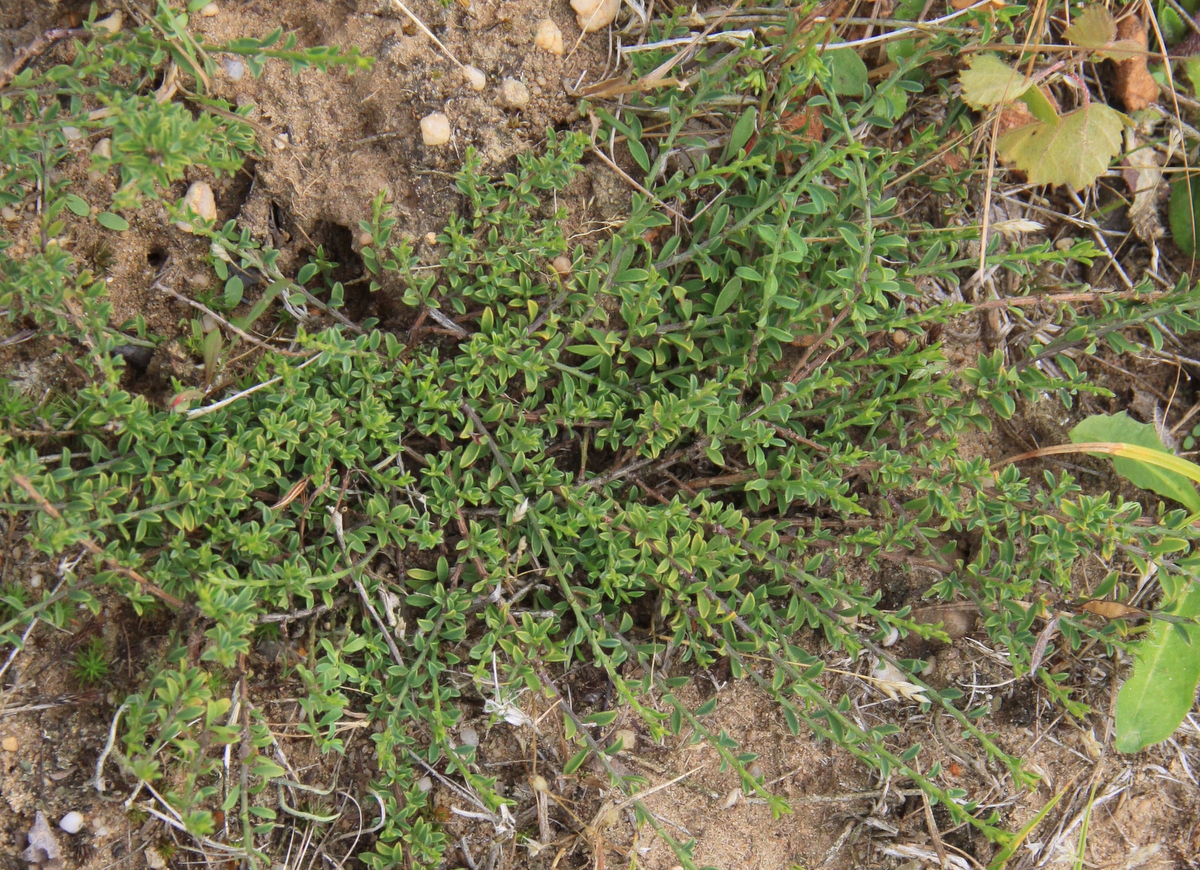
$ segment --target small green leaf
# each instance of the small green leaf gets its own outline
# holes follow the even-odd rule
[[[735,124],[731,132],[729,147],[729,153],[734,154],[742,149],[754,134],[756,127],[756,109],[752,105],[742,115]]]
[[[68,209],[77,216],[86,217],[90,212],[90,206],[84,199],[74,194],[68,194],[65,198],[65,202]]]
[[[834,93],[841,96],[860,97],[864,95],[868,82],[868,70],[861,57],[851,48],[828,50],[825,58],[830,71]]]
[[[1195,252],[1195,227],[1200,221],[1200,174],[1183,175],[1172,184],[1168,213],[1169,221],[1174,242],[1185,255],[1192,256]]]
[[[1072,443],[1101,442],[1116,442],[1133,445],[1164,453],[1173,458],[1177,458],[1164,446],[1153,425],[1139,423],[1122,412],[1115,415],[1097,415],[1088,417],[1071,430],[1070,436]],[[1177,501],[1193,513],[1200,513],[1200,495],[1185,475],[1127,457],[1113,457],[1113,469],[1136,486]]]
[[[1200,627],[1156,620],[1145,638],[1139,643],[1132,675],[1119,690],[1115,712],[1116,748],[1122,752],[1130,753],[1170,738],[1193,706],[1197,684],[1200,680],[1200,641],[1200,631]],[[1193,586],[1184,599],[1171,609],[1170,615],[1188,618],[1200,616],[1200,586]]]
[[[574,755],[563,768],[564,775],[569,776],[576,772],[588,757],[591,750],[588,748],[584,748]]]
[[[742,286],[742,278],[735,276],[727,282],[715,301],[712,314],[715,316],[722,314],[734,304],[740,294]]]
[[[108,229],[120,232],[127,231],[130,227],[128,221],[115,213],[107,212],[101,212],[97,217],[97,221],[104,227]]]
[[[227,281],[225,285],[224,296],[224,302],[227,308],[231,309],[236,307],[241,301],[243,297],[244,284],[241,278],[236,275],[232,275]]]

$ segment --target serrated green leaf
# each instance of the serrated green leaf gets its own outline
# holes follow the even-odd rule
[[[1021,75],[1017,70],[1000,60],[995,55],[983,53],[972,56],[968,61],[969,66],[960,73],[963,99],[974,108],[983,109],[1020,98],[1032,85],[1032,81]]]
[[[1063,35],[1077,46],[1093,50],[1097,58],[1119,60],[1146,54],[1145,49],[1138,43],[1132,40],[1118,40],[1117,24],[1111,13],[1104,6],[1094,5],[1084,10],[1069,27],[1065,29]]]
[[[1200,677],[1200,627],[1156,620],[1138,647],[1133,673],[1119,690],[1115,711],[1116,736],[1115,744],[1118,751],[1130,753],[1170,738],[1191,709]],[[1200,586],[1193,586],[1189,593],[1170,611],[1170,615],[1188,618],[1200,616]],[[1190,637],[1190,644],[1174,629],[1180,629]]]
[[[1117,32],[1116,22],[1112,15],[1104,6],[1092,5],[1076,16],[1072,24],[1063,31],[1063,36],[1079,47],[1091,49],[1102,49],[1109,46],[1116,40]]]
[[[1138,423],[1123,411],[1115,415],[1094,415],[1083,420],[1069,432],[1072,443],[1101,442],[1115,442],[1134,445],[1163,453],[1176,458],[1163,444],[1153,425]],[[1193,513],[1200,513],[1200,494],[1185,475],[1128,457],[1113,457],[1114,470],[1136,486],[1177,501]]]
[[[1122,121],[1120,114],[1106,105],[1093,102],[1061,117],[1058,124],[1050,125],[1040,121],[1008,131],[997,141],[997,151],[1001,157],[1026,173],[1031,184],[1068,185],[1078,191],[1089,185],[1106,170],[1121,148]]]

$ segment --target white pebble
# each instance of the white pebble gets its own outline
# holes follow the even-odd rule
[[[210,2],[201,8],[199,11],[201,17],[209,18],[217,16],[219,14],[220,10],[217,4]]]
[[[94,27],[98,30],[102,30],[111,35],[117,33],[122,29],[123,21],[123,11],[117,10],[104,18],[96,21]]]
[[[467,66],[463,68],[463,73],[469,87],[476,92],[484,90],[486,86],[486,76],[482,71],[473,66]]]
[[[584,32],[592,32],[602,29],[611,23],[619,12],[621,0],[571,0],[571,7],[577,14],[577,23]]]
[[[479,737],[477,731],[473,728],[469,726],[465,726],[460,729],[459,735],[463,745],[473,747],[479,746]]]
[[[276,149],[283,150],[290,144],[290,136],[286,133],[279,133],[273,140],[273,144]]]
[[[84,822],[84,818],[82,814],[76,811],[72,811],[65,814],[59,823],[59,828],[69,834],[76,834],[82,829]]]
[[[30,575],[29,582],[30,588],[37,589],[42,585],[43,579],[43,574],[35,572]]]
[[[10,206],[0,207],[0,215],[6,222],[14,222],[19,219],[19,215]]]
[[[564,43],[562,33],[557,24],[552,19],[543,19],[538,25],[535,38],[535,46],[557,56],[564,55]]]
[[[189,188],[180,204],[181,208],[189,208],[199,216],[207,221],[214,221],[217,216],[214,194],[210,186],[204,182],[194,182]],[[176,225],[186,232],[192,232],[193,228],[191,224],[185,221],[178,221]]]
[[[426,793],[432,789],[433,785],[432,778],[425,776],[419,779],[416,784],[418,788],[421,792]]]
[[[510,77],[505,79],[501,82],[500,92],[502,100],[506,106],[519,110],[525,108],[530,100],[530,95],[526,85],[515,79]]]
[[[227,77],[234,81],[240,81],[243,77],[245,73],[245,65],[243,61],[238,58],[229,57],[223,59],[222,63],[224,71]]]
[[[77,127],[71,126],[65,126],[61,128],[64,136],[68,141],[77,141],[83,137],[83,133]]]
[[[626,752],[631,752],[636,749],[637,743],[637,733],[631,729],[620,729],[615,732],[613,736],[614,742],[620,741],[622,745],[621,751]]]
[[[899,640],[899,633],[896,627],[892,626],[887,634],[881,642],[882,647],[891,647]]]
[[[448,143],[451,137],[451,128],[449,118],[444,113],[433,113],[421,119],[420,128],[423,142],[425,146],[430,147],[442,146]]]

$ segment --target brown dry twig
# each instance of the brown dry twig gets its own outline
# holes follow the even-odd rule
[[[4,70],[0,72],[0,89],[6,88],[25,65],[31,60],[61,40],[83,36],[87,34],[87,30],[83,28],[54,28],[47,31],[35,39],[28,45],[17,52],[13,59]]]

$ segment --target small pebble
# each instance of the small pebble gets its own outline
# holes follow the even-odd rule
[[[240,81],[244,76],[246,68],[244,62],[238,58],[228,57],[223,59],[222,63],[224,71],[227,77],[233,81]]]
[[[576,12],[578,25],[585,33],[597,31],[602,29],[614,21],[620,9],[621,0],[571,0],[571,7]]]
[[[747,768],[747,772],[756,779],[761,779],[763,776],[763,771],[761,766],[760,766],[757,761],[751,763]]]
[[[76,834],[82,829],[84,822],[84,818],[80,812],[72,811],[65,814],[59,823],[59,828],[69,834]]]
[[[428,232],[425,237],[426,244],[433,245],[437,244],[437,235],[432,232]]]
[[[6,222],[14,222],[19,219],[19,215],[10,206],[0,207],[0,215]]]
[[[420,126],[423,144],[428,147],[436,147],[445,145],[450,141],[451,135],[450,121],[444,113],[433,113],[421,119]]]
[[[98,30],[103,30],[111,35],[117,33],[122,29],[123,21],[123,11],[117,10],[104,18],[96,21],[94,27]]]
[[[477,731],[473,728],[469,726],[465,726],[460,729],[459,735],[463,745],[473,747],[479,746],[479,737]]]
[[[83,133],[77,127],[71,126],[65,126],[61,128],[64,136],[68,141],[77,141],[83,137]]]
[[[19,740],[15,737],[10,736],[4,738],[0,745],[4,752],[13,753],[17,752],[19,747]]]
[[[143,853],[146,864],[153,870],[166,870],[167,866],[166,860],[155,847],[151,846],[145,849]]]
[[[515,79],[510,77],[503,80],[500,89],[501,98],[506,106],[520,110],[525,108],[530,100],[530,95],[526,85]]]
[[[637,747],[637,736],[636,732],[630,729],[619,729],[613,736],[614,742],[619,741],[622,743],[622,752],[632,752]]]
[[[216,221],[217,213],[214,195],[211,187],[206,182],[194,182],[189,188],[181,202],[181,208],[189,208],[200,217],[207,221]],[[185,221],[177,221],[176,226],[188,233],[193,231],[192,225]]]
[[[560,277],[565,279],[571,275],[572,269],[572,262],[569,256],[564,255],[560,255],[552,260],[552,266]]]
[[[478,92],[484,90],[486,86],[486,76],[482,71],[473,66],[467,66],[463,68],[464,77],[466,78],[468,86],[473,90]]]
[[[370,233],[363,232],[358,237],[358,243],[360,248],[364,247],[368,247],[372,245],[374,240]]]
[[[219,15],[220,9],[216,3],[208,3],[199,10],[200,17],[210,18]]]
[[[432,779],[427,776],[423,776],[417,782],[417,787],[421,792],[426,793],[432,789],[433,785]]]
[[[273,144],[276,149],[283,150],[290,144],[290,138],[287,133],[282,133],[274,137]]]
[[[39,572],[35,572],[30,575],[29,582],[29,586],[34,589],[40,588],[44,579],[42,574]]]
[[[564,55],[564,43],[562,33],[557,24],[552,19],[543,19],[538,25],[535,38],[535,46],[557,56]]]

